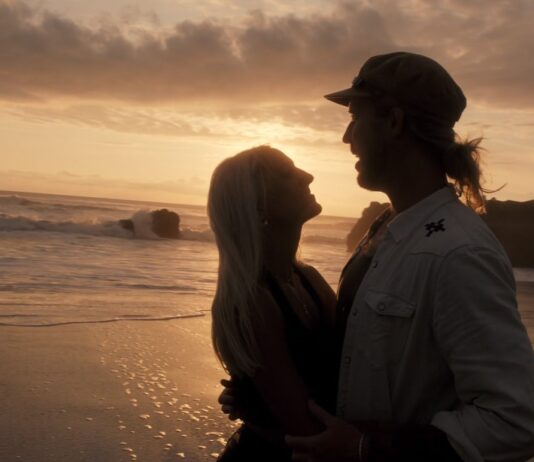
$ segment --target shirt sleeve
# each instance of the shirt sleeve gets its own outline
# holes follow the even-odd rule
[[[433,330],[438,347],[453,373],[455,386],[459,401],[454,410],[437,412],[431,423],[445,432],[452,445],[465,461],[523,461],[534,455],[534,357],[531,344],[517,308],[514,277],[509,261],[505,255],[494,249],[467,246],[455,250],[445,258],[440,269],[435,290],[436,295],[433,320]]]

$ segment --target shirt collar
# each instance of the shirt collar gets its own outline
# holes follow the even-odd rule
[[[387,226],[389,231],[393,236],[396,242],[398,242],[412,233],[415,229],[419,227],[422,222],[439,207],[451,201],[457,200],[457,196],[452,185],[449,184],[431,194],[397,215]]]

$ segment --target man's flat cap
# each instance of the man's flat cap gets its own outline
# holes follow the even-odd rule
[[[466,106],[466,99],[461,89],[446,70],[437,62],[425,56],[407,52],[396,52],[371,57],[366,61],[353,81],[351,87],[324,96],[330,101],[347,106],[358,97],[389,96],[404,109],[409,113],[416,116],[430,118],[441,124],[446,124],[452,127],[459,119]]]

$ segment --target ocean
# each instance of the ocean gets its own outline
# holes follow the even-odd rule
[[[0,192],[0,266],[2,270],[0,281],[0,325],[35,326],[48,326],[73,323],[166,319],[203,315],[209,311],[215,288],[218,256],[204,207],[200,206],[16,192]],[[344,239],[356,220],[344,217],[319,216],[305,225],[299,254],[301,259],[315,266],[335,290],[340,272],[349,255],[346,250]],[[160,239],[150,230],[149,211],[166,208],[180,214],[183,238],[178,240]],[[517,282],[534,283],[534,268],[515,268]],[[135,223],[136,234],[119,226],[118,220],[131,218]],[[532,284],[519,284],[520,290],[531,290]]]
[[[199,206],[15,192],[0,192],[0,266],[2,270],[0,281],[0,325],[47,326],[72,323],[131,320],[165,319],[199,315],[209,311],[216,283],[218,255],[204,207]],[[347,255],[344,240],[354,221],[347,218],[320,216],[304,226],[300,257],[317,267],[334,287]],[[166,208],[180,214],[183,239],[175,240],[158,238],[150,229],[149,211]],[[132,219],[135,223],[136,235],[118,225],[119,219]]]

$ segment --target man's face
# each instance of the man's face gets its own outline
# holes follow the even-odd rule
[[[351,121],[348,126],[343,137],[343,142],[350,145],[350,150],[358,159],[355,166],[358,173],[357,180],[358,184],[362,187],[369,190],[383,190],[387,168],[387,155],[384,140],[384,130],[385,118],[377,115],[373,106],[369,98],[356,98],[349,104],[349,112],[351,116]]]

